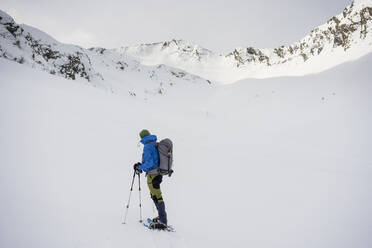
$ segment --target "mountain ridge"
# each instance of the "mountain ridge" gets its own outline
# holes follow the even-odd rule
[[[356,59],[372,51],[372,0],[356,0],[351,5],[347,6],[341,14],[332,17],[326,23],[315,28],[305,37],[290,45],[273,48],[258,48],[248,47],[234,49],[231,53],[222,54],[214,53],[193,43],[181,40],[173,40],[168,42],[147,44],[129,47],[122,47],[117,51],[130,55],[146,64],[151,65],[161,63],[178,67],[190,72],[216,81],[229,83],[246,78],[262,78],[282,76],[298,76],[323,71],[346,61]],[[319,67],[317,57],[324,55],[330,59]],[[337,59],[331,59],[336,55]],[[190,65],[189,61],[195,64]],[[314,63],[309,63],[314,59]],[[293,70],[288,73],[288,69]]]
[[[372,51],[372,0],[355,0],[352,4],[346,7],[342,13],[329,19],[327,23],[313,29],[307,36],[291,45],[274,48],[255,48],[251,47],[237,48],[227,54],[217,53],[191,42],[183,40],[175,40],[110,49],[96,47],[85,49],[79,46],[61,43],[42,31],[24,24],[18,25],[12,17],[0,10],[0,57],[37,68],[71,79],[82,78],[95,86],[113,89],[105,79],[114,77],[118,81],[122,81],[122,76],[131,73],[142,73],[144,78],[155,83],[150,91],[160,93],[164,92],[164,85],[173,86],[177,81],[212,84],[212,82],[231,83],[247,78],[264,78],[286,76],[300,76],[324,71],[344,62],[357,59]]]
[[[177,84],[191,83],[193,84],[212,85],[211,81],[189,73],[184,70],[163,65],[147,66],[134,59],[105,48],[97,48],[85,49],[79,46],[61,43],[39,29],[22,24],[17,24],[12,17],[0,10],[0,58],[6,59],[35,68],[40,69],[54,75],[58,75],[72,80],[79,79],[83,79],[93,86],[102,88],[113,92],[126,90],[130,96],[135,96],[142,95],[145,99],[147,94],[162,94],[168,89]],[[134,83],[132,81],[133,75],[142,82]]]

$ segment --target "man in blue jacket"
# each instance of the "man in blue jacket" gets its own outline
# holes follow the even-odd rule
[[[149,188],[152,200],[153,200],[158,211],[158,217],[154,218],[150,224],[150,228],[157,229],[167,229],[167,215],[165,209],[165,205],[162,197],[162,193],[160,187],[162,180],[162,175],[159,174],[158,165],[159,167],[159,156],[158,151],[156,147],[157,135],[151,135],[148,130],[145,129],[140,132],[141,143],[144,145],[142,157],[142,163],[136,163],[134,166],[134,170],[138,173],[146,172],[147,179],[147,183]]]

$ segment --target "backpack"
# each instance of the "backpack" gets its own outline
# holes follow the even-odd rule
[[[173,172],[172,168],[173,164],[173,144],[171,140],[167,138],[162,140],[155,145],[158,151],[159,157],[159,164],[158,169],[160,174],[162,175],[166,175],[171,176]]]

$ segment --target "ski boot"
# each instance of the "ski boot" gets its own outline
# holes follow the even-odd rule
[[[152,222],[159,222],[160,220],[158,216],[153,218],[152,217]]]
[[[149,228],[152,229],[164,230],[167,229],[168,226],[160,221],[158,217],[155,217],[149,225]]]

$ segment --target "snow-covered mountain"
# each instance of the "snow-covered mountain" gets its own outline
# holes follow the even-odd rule
[[[84,78],[94,85],[114,91],[123,90],[132,95],[152,93],[162,93],[168,88],[180,83],[195,83],[208,86],[214,81],[224,83],[230,83],[247,78],[262,78],[284,76],[299,76],[319,72],[333,67],[344,62],[356,59],[372,51],[372,0],[356,0],[340,14],[333,17],[325,24],[314,29],[304,38],[293,44],[272,49],[244,48],[238,48],[227,54],[219,54],[184,40],[177,40],[115,49],[95,48],[85,49],[78,46],[60,43],[42,31],[26,25],[19,25],[6,13],[0,11],[0,57],[41,69],[53,74],[61,75],[69,79]],[[133,84],[130,79],[136,74],[140,74],[143,84]]]
[[[315,31],[304,47],[291,54],[288,47],[283,51],[286,62],[272,50],[254,49],[252,57],[244,57],[245,48],[236,52],[243,59],[240,65],[234,55],[220,55],[184,41],[175,41],[122,49],[84,48],[61,43],[44,33],[29,26],[16,24],[8,14],[0,13],[0,248],[11,248],[96,248],[151,247],[174,248],[236,248],[246,247],[261,248],[370,248],[372,243],[372,200],[371,196],[372,180],[372,92],[371,75],[372,53],[322,72],[298,77],[285,77],[258,79],[251,78],[229,85],[214,84],[200,77],[209,74],[230,83],[242,76],[253,77],[286,74],[291,75],[311,72],[305,68],[318,65],[321,70],[334,65],[370,52],[370,2],[357,1],[341,16]],[[170,137],[174,143],[174,173],[171,178],[164,177],[161,186],[170,224],[177,228],[175,233],[151,231],[138,222],[141,217],[157,216],[144,177],[141,173],[142,195],[136,179],[132,194],[130,188],[133,172],[133,164],[141,160],[142,150],[138,134],[142,128],[147,128],[160,139]],[[315,38],[323,32],[327,34],[312,55],[310,47],[316,46]],[[127,201],[132,196],[126,225],[122,224]],[[338,24],[341,42],[332,35]],[[201,67],[199,76],[188,73]],[[270,59],[260,61],[259,51]],[[306,62],[300,53],[309,54]],[[171,61],[177,68],[169,66]]]
[[[220,85],[195,97],[195,92],[200,92],[201,85],[163,97],[152,97],[146,102],[133,97],[115,94],[0,59],[0,248],[44,248],[59,247],[100,248],[104,247],[117,248],[129,247],[144,248],[160,247],[165,248],[239,248],[243,247],[266,248],[371,248],[372,200],[371,195],[372,179],[372,86],[370,78],[371,54],[359,60],[341,65],[325,72],[309,76],[245,80],[236,84]],[[164,177],[161,185],[170,223],[176,228],[176,233],[150,232],[139,223],[138,184],[136,179],[126,225],[122,225],[133,172],[133,164],[141,159],[141,147],[136,147],[139,140],[138,132],[145,127],[160,138],[170,137],[174,142],[175,174],[170,178]],[[142,217],[156,217],[145,179],[142,173]]]
[[[4,12],[0,11],[0,57],[49,72],[51,74],[59,75],[69,79],[77,79],[81,78],[86,80],[92,85],[114,91],[125,91],[133,96],[151,94],[161,94],[168,88],[180,83],[193,83],[205,85],[206,87],[213,82],[199,77],[186,72],[180,69],[174,68],[164,65],[149,66],[143,65],[137,60],[130,58],[124,54],[119,54],[113,50],[109,50],[102,48],[97,48],[85,49],[76,45],[64,44],[59,42],[47,34],[35,28],[25,25],[20,25],[15,22],[14,19]],[[137,81],[130,80],[135,77]]]
[[[372,0],[355,0],[350,6],[346,7],[342,13],[329,19],[327,23],[312,30],[306,37],[293,44],[272,49],[261,49],[250,47],[238,48],[227,54],[218,54],[186,41],[179,40],[119,48],[119,52],[130,55],[147,65],[164,64],[183,69],[191,73],[216,81],[229,83],[246,78],[262,78],[282,76],[297,76],[320,72],[347,61],[356,59],[372,51]]]

